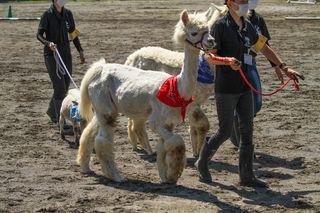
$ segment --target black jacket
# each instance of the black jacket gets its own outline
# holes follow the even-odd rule
[[[52,54],[52,52],[48,46],[50,42],[56,43],[58,49],[62,49],[70,54],[70,44],[69,33],[72,33],[75,29],[75,24],[72,12],[69,10],[63,7],[61,13],[57,11],[54,5],[51,6],[42,16],[39,24],[37,36],[38,40],[42,42],[45,46],[44,51],[45,54]],[[73,41],[74,45],[75,45],[78,52],[83,51],[78,36]],[[45,33],[45,38],[44,36]]]
[[[228,13],[214,24],[210,32],[213,37],[214,37],[217,44],[217,55],[224,57],[233,57],[237,59],[242,62],[242,68],[244,72],[247,72],[247,66],[244,62],[244,54],[249,52],[250,48],[258,41],[258,36],[257,32],[253,26],[247,19],[243,19],[244,26],[241,30],[237,24],[236,24],[230,13]],[[249,88],[243,81],[239,72],[233,70],[230,66],[220,65],[216,65],[215,91],[219,93],[230,93],[235,94],[242,93],[249,90]]]

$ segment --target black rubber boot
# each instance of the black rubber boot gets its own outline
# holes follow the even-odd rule
[[[254,147],[255,146],[251,145],[250,146],[240,147],[239,158],[239,171],[240,181],[239,186],[258,187],[266,188],[268,187],[266,183],[257,179],[254,175],[253,170],[253,159]]]
[[[199,181],[206,183],[210,183],[212,182],[212,178],[210,173],[209,171],[208,164],[214,154],[215,154],[216,150],[212,149],[212,147],[205,141],[202,146],[199,156],[198,160],[195,163],[195,167],[196,167],[199,174]]]
[[[230,140],[236,148],[239,148],[240,140],[240,130],[238,118],[237,116],[234,116],[234,121],[232,130],[230,138]]]
[[[50,119],[52,121],[50,122],[57,123],[59,118],[57,117],[58,113],[56,113],[56,109],[55,107],[54,100],[55,99],[51,98],[48,108],[46,112],[46,113]]]

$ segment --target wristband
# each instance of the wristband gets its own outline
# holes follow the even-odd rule
[[[282,63],[279,65],[277,66],[282,70],[283,70],[287,67],[286,63]]]

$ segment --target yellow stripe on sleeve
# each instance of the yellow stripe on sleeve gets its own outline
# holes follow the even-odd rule
[[[69,33],[70,39],[73,40],[80,34],[80,31],[77,29],[76,29],[71,33]]]
[[[257,42],[252,46],[256,52],[258,52],[263,48],[267,41],[267,38],[265,36],[261,35],[259,35],[259,38]]]

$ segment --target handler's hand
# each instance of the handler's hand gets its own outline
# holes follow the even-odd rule
[[[49,47],[54,53],[56,49],[56,45],[52,42],[49,43]]]
[[[84,64],[85,63],[85,59],[83,51],[80,51],[79,55],[80,57],[80,64]]]
[[[239,62],[236,58],[230,57],[232,58],[228,58],[230,59],[230,63],[229,64],[232,69],[236,71],[240,69],[241,67],[241,62]]]
[[[275,68],[275,71],[279,80],[280,80],[283,85],[284,81],[284,80],[282,71],[277,65]]]
[[[284,69],[283,70],[288,77],[293,77],[297,80],[298,80],[297,77],[298,77],[303,80],[304,80],[304,78],[303,74],[297,71],[296,71],[289,67],[287,67]]]

